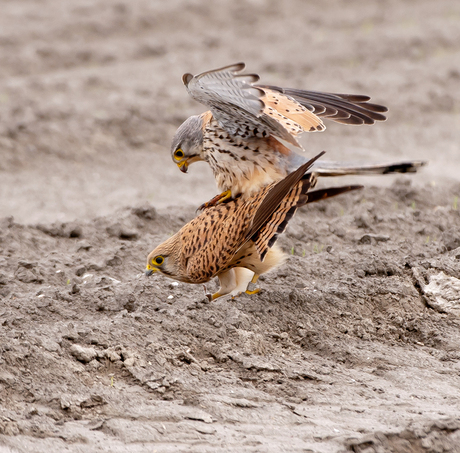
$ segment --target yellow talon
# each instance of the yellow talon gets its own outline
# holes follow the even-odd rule
[[[260,290],[260,288],[257,288],[256,285],[259,275],[255,273],[253,277],[249,283],[245,292],[246,294],[251,295],[258,293]]]
[[[232,195],[231,190],[227,190],[216,196],[207,202],[203,203],[197,210],[197,211],[201,211],[210,207],[215,206],[224,202],[230,199],[231,199]]]
[[[228,190],[221,193],[218,200],[216,201],[216,205],[222,203],[226,201],[232,197],[232,193],[231,190]]]

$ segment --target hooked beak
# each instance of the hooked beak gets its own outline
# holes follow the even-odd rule
[[[187,173],[189,165],[195,162],[201,161],[203,160],[200,156],[199,154],[184,158],[179,162],[176,162],[176,164],[180,170],[184,173]]]
[[[188,169],[188,164],[187,160],[184,160],[184,161],[177,163],[178,168],[184,173],[187,173]]]
[[[147,265],[145,272],[145,276],[149,277],[150,276],[159,269],[154,268],[149,265]]]

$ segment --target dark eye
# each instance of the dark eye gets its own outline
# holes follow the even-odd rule
[[[154,258],[154,263],[158,265],[159,265],[163,264],[164,260],[165,259],[161,256],[158,256]]]
[[[180,148],[176,150],[174,154],[176,158],[182,158],[184,157],[184,153],[182,149],[180,149]]]

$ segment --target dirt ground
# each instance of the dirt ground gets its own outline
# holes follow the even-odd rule
[[[0,24],[0,452],[286,452],[435,453],[460,451],[460,5],[452,0],[313,2],[303,0],[129,1],[2,0]],[[331,160],[375,160],[424,159],[430,162],[418,175],[345,179],[366,186],[363,190],[300,209],[279,242],[289,256],[285,266],[262,277],[260,294],[207,302],[202,286],[178,284],[157,275],[148,279],[142,274],[148,252],[193,217],[195,208],[217,192],[207,165],[195,164],[185,176],[171,163],[168,144],[182,120],[205,109],[189,98],[180,79],[184,72],[194,73],[244,60],[249,71],[261,73],[262,82],[306,89],[366,94],[390,108],[388,121],[371,127],[350,127],[327,123],[327,132],[304,136],[303,143],[311,155],[324,149]],[[344,179],[323,181],[323,185],[344,184]]]

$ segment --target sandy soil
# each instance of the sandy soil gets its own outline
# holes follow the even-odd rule
[[[460,89],[460,4],[448,0],[315,2],[295,1],[112,1],[3,0],[0,27],[0,452],[281,452],[460,452]],[[260,294],[207,303],[201,286],[175,284],[160,276],[146,280],[142,273],[147,252],[193,217],[195,207],[215,194],[215,186],[207,166],[196,163],[185,176],[169,161],[169,142],[177,126],[188,116],[204,109],[188,97],[179,77],[185,72],[194,73],[242,60],[267,83],[310,89],[368,94],[391,109],[387,123],[358,128],[329,124],[326,133],[304,136],[303,143],[313,154],[325,148],[330,159],[425,159],[431,162],[418,175],[346,180],[366,184],[365,190],[304,208],[296,216],[279,242],[290,256],[285,266],[263,277]]]

